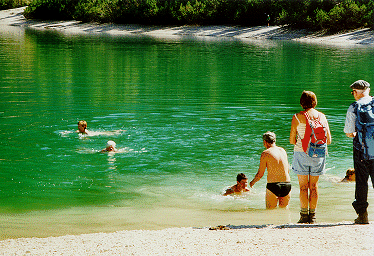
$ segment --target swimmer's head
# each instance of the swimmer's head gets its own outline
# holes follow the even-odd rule
[[[348,169],[346,172],[346,174],[345,178],[351,181],[355,181],[355,169],[351,168],[352,169]]]
[[[275,143],[276,141],[276,137],[275,133],[269,131],[263,134],[263,140],[268,143],[271,144]]]
[[[246,179],[248,179],[244,173],[239,173],[237,176],[237,182],[241,182],[241,180]]]
[[[114,141],[110,140],[107,142],[107,147],[106,145],[107,148],[111,147],[115,148],[116,147],[116,143]]]
[[[87,128],[87,122],[83,120],[82,120],[78,122],[78,128],[79,132],[84,133],[86,128]]]

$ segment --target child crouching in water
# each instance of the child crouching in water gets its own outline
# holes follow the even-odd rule
[[[241,193],[250,191],[247,186],[248,186],[248,179],[244,173],[241,173],[237,175],[237,184],[234,185],[227,189],[225,193],[223,194],[224,196],[232,194],[241,194]]]

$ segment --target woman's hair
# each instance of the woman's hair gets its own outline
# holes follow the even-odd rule
[[[314,108],[317,104],[317,98],[315,94],[313,92],[309,91],[303,91],[303,92],[300,99],[300,103],[304,110],[306,110],[310,108]]]

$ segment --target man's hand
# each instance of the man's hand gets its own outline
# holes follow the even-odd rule
[[[354,138],[355,137],[357,133],[355,132],[353,133],[346,133],[346,136],[350,138]]]
[[[254,180],[252,180],[249,185],[250,185],[251,189],[255,183]]]

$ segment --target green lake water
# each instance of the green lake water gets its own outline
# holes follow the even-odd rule
[[[226,187],[235,184],[236,173],[243,172],[251,179],[256,174],[263,146],[261,134],[269,130],[278,135],[277,144],[285,148],[292,164],[292,147],[288,142],[292,115],[300,110],[299,99],[303,90],[313,90],[318,98],[317,109],[325,113],[329,121],[333,142],[329,149],[326,174],[320,178],[320,197],[318,205],[317,222],[352,221],[356,216],[351,204],[354,198],[354,184],[336,183],[352,165],[352,142],[343,132],[346,109],[353,100],[349,86],[355,80],[364,79],[374,84],[374,49],[367,47],[333,47],[282,41],[263,41],[251,42],[227,39],[201,38],[183,38],[166,40],[142,37],[67,36],[51,32],[42,32],[7,27],[0,29],[0,211],[1,239],[18,237],[62,235],[135,229],[160,229],[170,227],[204,227],[229,224],[241,226],[271,224],[297,223],[299,216],[299,190],[296,174],[291,174],[293,188],[289,210],[265,210],[265,177],[259,181],[248,195],[237,198],[220,196]],[[114,154],[99,153],[108,140],[114,140],[121,152]],[[76,134],[78,120],[87,120],[90,137]],[[373,215],[373,188],[369,189],[369,214]]]

